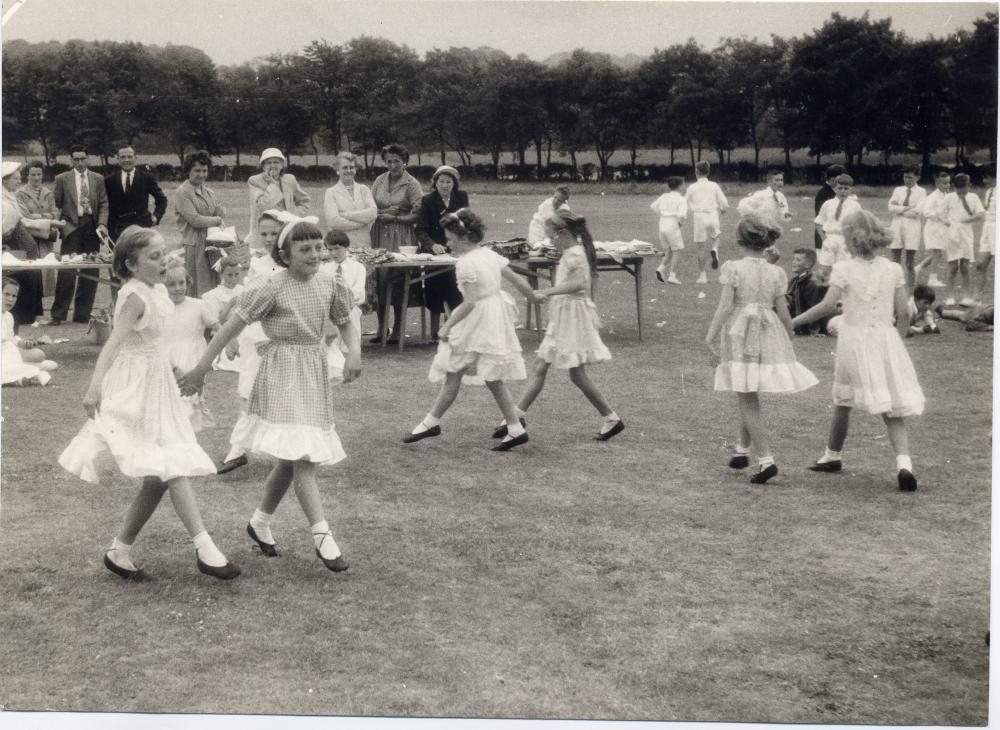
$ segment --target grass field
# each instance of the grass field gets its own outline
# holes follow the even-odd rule
[[[137,558],[155,580],[126,585],[99,563],[136,487],[109,470],[103,485],[91,487],[62,472],[55,459],[84,421],[81,399],[98,351],[78,325],[57,332],[73,339],[49,352],[62,366],[46,389],[3,389],[3,511],[0,517],[0,633],[8,679],[0,685],[0,706],[8,710],[126,711],[964,725],[987,722],[991,475],[992,337],[943,322],[944,335],[906,341],[928,399],[927,412],[909,424],[920,491],[906,495],[895,490],[893,457],[880,419],[856,415],[840,475],[819,475],[804,469],[822,450],[829,418],[833,339],[796,339],[797,354],[822,383],[801,395],[763,399],[781,474],[763,487],[724,466],[737,431],[733,398],[712,392],[712,374],[702,339],[718,297],[719,285],[664,287],[646,266],[645,340],[636,339],[631,279],[602,273],[597,298],[614,361],[591,372],[629,428],[607,444],[590,440],[600,420],[565,377],[556,372],[528,417],[531,443],[505,455],[488,451],[497,409],[484,388],[467,387],[443,422],[444,436],[406,447],[399,440],[427,410],[437,389],[425,379],[433,350],[413,344],[402,354],[367,347],[361,380],[337,389],[338,428],[350,458],[320,475],[332,528],[353,567],[334,576],[314,557],[305,519],[291,494],[278,510],[275,529],[282,557],[268,560],[252,550],[243,529],[260,495],[266,462],[196,482],[202,511],[219,545],[245,574],[223,585],[196,572],[192,546],[168,503],[162,506],[136,544]],[[570,203],[590,220],[596,239],[653,239],[657,225],[647,197],[577,195]],[[472,200],[497,239],[523,233],[539,197],[477,194]],[[234,374],[214,374],[206,390],[220,426],[199,438],[210,455],[222,457],[236,412]],[[811,244],[812,201],[790,199],[796,217],[780,245],[787,265],[792,247]],[[247,226],[243,187],[217,186],[242,231]],[[735,256],[733,213],[724,217],[723,256]],[[681,280],[694,281],[692,261],[680,266]],[[521,341],[529,357],[537,339],[525,331]],[[863,206],[882,212],[885,199],[864,199]],[[409,332],[415,344],[419,318],[413,316]],[[163,231],[175,233],[170,212]]]

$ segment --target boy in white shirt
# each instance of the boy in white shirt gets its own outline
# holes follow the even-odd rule
[[[989,266],[993,261],[995,253],[996,217],[995,171],[989,171],[984,174],[984,183],[987,188],[984,194],[985,217],[981,235],[978,255],[976,260],[977,282],[977,304],[982,303],[985,297]]]
[[[914,258],[920,246],[923,225],[921,217],[921,207],[927,195],[925,190],[917,185],[920,172],[920,167],[911,165],[903,168],[903,185],[895,188],[888,202],[888,209],[892,216],[890,228],[894,237],[889,248],[894,261],[902,264],[907,278],[907,285],[912,286],[914,282]],[[905,260],[902,258],[905,250]]]
[[[545,223],[558,209],[563,208],[569,209],[568,202],[570,195],[570,187],[566,184],[558,184],[555,189],[552,197],[544,200],[530,221],[528,232],[528,242],[531,247],[547,238]]]
[[[687,215],[687,203],[684,194],[684,178],[674,176],[667,179],[668,190],[649,206],[660,214],[659,227],[659,240],[664,253],[660,264],[656,270],[656,277],[660,282],[664,282],[663,274],[669,264],[669,274],[666,281],[675,284],[681,284],[675,273],[677,258],[674,254],[684,249],[681,227]]]
[[[943,205],[945,215],[950,224],[946,255],[949,266],[949,279],[950,295],[945,302],[945,306],[953,305],[957,297],[956,281],[961,275],[963,297],[959,303],[963,306],[975,306],[975,301],[971,295],[969,264],[974,257],[974,235],[973,224],[984,219],[985,210],[978,196],[970,190],[970,176],[961,172],[952,178],[953,191],[945,196]]]
[[[924,221],[923,239],[926,257],[914,267],[914,282],[918,280],[922,270],[930,265],[931,271],[927,284],[933,287],[944,287],[945,283],[938,278],[937,270],[946,250],[949,236],[949,223],[944,210],[944,199],[950,188],[950,175],[944,171],[940,171],[933,176],[936,189],[926,196],[921,209],[921,216]]]
[[[718,269],[719,264],[718,249],[720,230],[719,214],[728,211],[728,200],[717,183],[708,180],[711,164],[707,161],[699,161],[695,166],[697,181],[687,188],[685,198],[689,208],[692,212],[693,228],[693,239],[696,246],[700,274],[696,283],[707,283],[707,276],[705,268],[705,244],[710,238],[711,242],[710,250],[712,269]]]
[[[768,187],[752,194],[741,201],[738,206],[738,211],[742,217],[754,212],[769,213],[778,224],[792,220],[787,200],[781,189],[784,183],[783,171],[773,168],[768,171]]]
[[[841,174],[834,181],[834,197],[823,204],[814,222],[820,227],[823,240],[822,247],[818,253],[818,277],[823,284],[827,284],[830,271],[834,264],[851,258],[844,239],[841,221],[851,214],[862,209],[856,197],[852,196],[853,178],[846,174]]]
[[[356,327],[360,328],[360,320],[363,307],[366,301],[366,283],[367,271],[365,266],[355,259],[349,256],[350,240],[343,231],[331,230],[325,235],[324,243],[330,255],[330,260],[320,265],[321,270],[328,272],[341,279],[350,290],[354,300],[354,306],[351,312],[351,317]]]

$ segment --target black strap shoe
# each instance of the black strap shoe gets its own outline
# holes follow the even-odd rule
[[[223,462],[223,464],[218,467],[217,474],[225,474],[248,464],[248,457],[244,454],[228,461]]]
[[[763,484],[778,474],[778,469],[775,464],[771,464],[766,468],[761,470],[750,478],[750,482],[756,484]]]
[[[227,561],[225,565],[220,567],[212,566],[205,563],[198,556],[197,561],[198,570],[204,574],[222,580],[229,580],[233,579],[241,574],[239,567]]]
[[[728,463],[728,466],[733,469],[743,469],[749,467],[749,456],[745,454],[737,454],[732,455]]]
[[[263,554],[268,557],[274,557],[278,556],[275,544],[262,541],[251,524],[248,522],[246,529],[249,536],[257,545]]]
[[[623,431],[625,427],[623,421],[619,419],[612,428],[607,431],[602,433],[600,432],[594,436],[594,440],[602,441],[606,441]]]
[[[502,442],[496,446],[492,447],[492,451],[506,451],[528,442],[529,438],[527,432],[525,432],[518,436]]]
[[[440,425],[436,425],[422,432],[414,434],[412,433],[403,438],[403,443],[414,443],[427,438],[439,436],[441,433]]]
[[[842,469],[842,463],[839,459],[834,461],[824,462],[817,462],[809,466],[808,469],[816,472],[827,473],[840,472]]]
[[[109,550],[105,555],[103,561],[106,568],[120,577],[124,579],[139,582],[146,580],[148,576],[140,569],[132,570],[119,565],[112,561]]]
[[[503,438],[507,436],[508,432],[506,421],[494,430],[492,434],[492,438]],[[526,427],[526,418],[522,416],[519,420],[522,427]]]
[[[899,491],[914,492],[917,490],[917,481],[914,475],[907,469],[899,469],[897,478]]]

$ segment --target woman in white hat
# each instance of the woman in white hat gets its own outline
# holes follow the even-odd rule
[[[250,202],[250,235],[247,242],[252,246],[257,246],[257,223],[262,213],[269,210],[287,211],[301,217],[308,213],[310,206],[310,197],[300,186],[293,174],[281,173],[288,161],[278,148],[267,148],[260,154],[260,164],[263,171],[250,177],[248,181]]]
[[[15,193],[21,182],[19,172],[21,163],[3,161],[2,166],[2,245],[5,250],[22,250],[28,259],[38,258],[38,248],[34,238],[24,224],[21,211]],[[20,284],[16,302],[10,310],[16,325],[32,324],[38,316],[43,315],[41,272],[31,271],[21,271],[9,275]]]

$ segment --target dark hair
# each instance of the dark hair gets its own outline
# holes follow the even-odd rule
[[[201,164],[211,167],[211,157],[207,151],[203,150],[198,150],[187,155],[184,159],[182,169],[185,175],[189,174],[194,165]]]
[[[132,278],[132,272],[128,268],[127,263],[135,265],[140,251],[148,246],[152,238],[160,234],[154,229],[134,225],[126,228],[120,235],[115,246],[112,266],[114,273],[120,278],[126,280]]]
[[[455,212],[445,214],[440,220],[441,227],[447,231],[451,231],[473,243],[478,244],[483,240],[486,228],[482,219],[468,208],[462,208]]]
[[[279,238],[281,245],[276,245],[272,250],[272,257],[277,264],[285,268],[288,268],[288,262],[282,258],[282,253],[288,250],[291,243],[303,241],[319,240],[323,240],[323,234],[315,224],[303,221],[292,224],[290,230],[285,234],[284,239]]]
[[[569,195],[571,191],[569,184],[565,183],[561,183],[554,186],[554,191],[561,191]]]
[[[237,260],[235,256],[227,256],[221,260],[219,265],[220,267],[220,275],[222,271],[228,268],[242,268],[242,264]]]
[[[555,211],[548,220],[556,229],[564,229],[580,241],[585,251],[591,273],[596,276],[597,272],[597,258],[592,236],[586,224],[586,219],[567,209],[560,209]]]
[[[438,191],[436,186],[438,179],[443,176],[447,176],[452,179],[453,183],[453,191],[456,191],[460,189],[460,185],[459,181],[452,173],[447,171],[443,171],[438,174],[435,174],[433,179],[431,185],[434,191]]]
[[[902,172],[905,176],[905,174],[913,174],[919,177],[921,170],[921,166],[913,164],[915,165],[906,165],[902,167]]]
[[[945,170],[939,170],[934,176],[935,179],[946,178],[951,178],[950,174]]]
[[[70,154],[79,153],[81,152],[86,154],[87,150],[85,145],[81,144],[75,144],[70,147]]]
[[[9,285],[14,285],[20,288],[20,282],[17,280],[9,276],[5,276],[2,280],[2,287],[6,288],[5,287]]]
[[[383,147],[380,152],[380,156],[383,162],[388,155],[397,155],[402,159],[404,163],[407,163],[409,159],[409,153],[406,147],[396,143],[392,143]]]
[[[684,182],[683,178],[679,176],[671,176],[667,178],[667,184],[670,190],[675,190],[681,186]]]
[[[702,160],[696,163],[695,168],[696,173],[707,176],[711,170],[711,166],[709,161]]]
[[[838,176],[834,181],[837,185],[853,186],[854,182],[853,178],[849,175],[845,173]]]
[[[812,248],[803,248],[794,249],[793,254],[801,255],[806,258],[811,266],[815,266],[817,259],[816,249]]]
[[[767,173],[767,177],[769,178],[779,174],[784,175],[784,171],[782,169],[773,167],[768,169]]]
[[[762,251],[770,246],[781,237],[782,230],[769,214],[753,213],[741,219],[737,228],[737,245],[756,251]]]
[[[956,188],[964,189],[968,187],[970,183],[970,176],[964,173],[960,173],[952,176],[952,185]]]
[[[40,168],[44,174],[45,166],[43,162],[39,160],[34,160],[29,162],[26,167],[26,171],[29,171],[34,168]]]
[[[339,246],[346,248],[350,248],[350,240],[345,232],[338,230],[329,230],[324,238],[324,244],[326,247]]]
[[[839,164],[834,164],[827,167],[825,173],[826,179],[830,180],[842,174],[847,174],[847,168]]]
[[[928,301],[932,303],[935,301],[936,297],[935,291],[932,287],[925,285],[918,285],[914,287],[913,294],[914,301],[922,300],[923,301]]]

